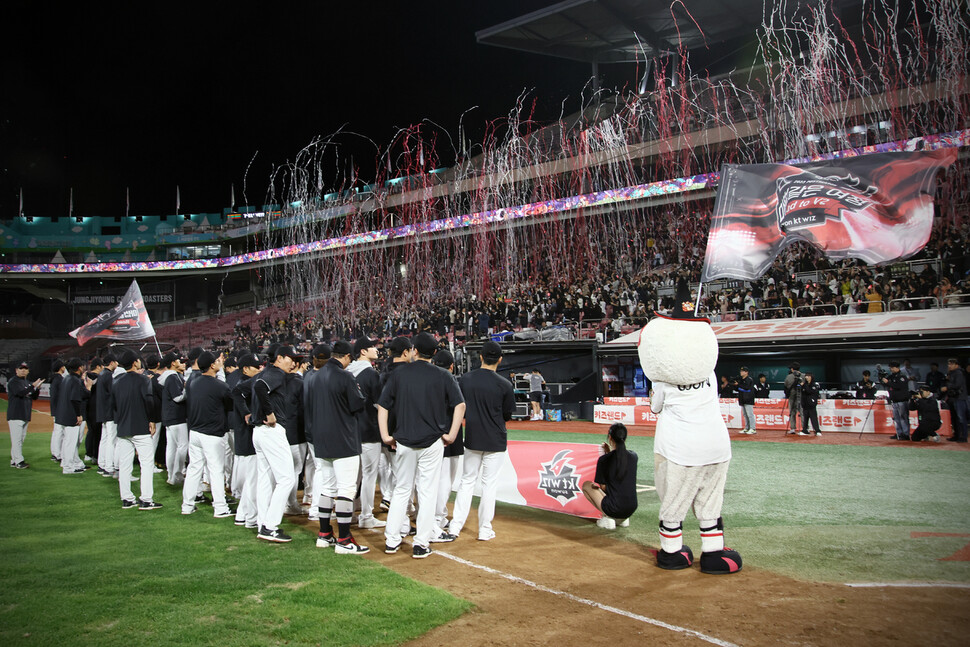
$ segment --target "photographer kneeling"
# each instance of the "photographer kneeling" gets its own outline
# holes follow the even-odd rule
[[[915,442],[921,441],[927,438],[934,442],[941,442],[941,437],[937,432],[942,426],[939,403],[928,385],[922,384],[917,393],[913,394],[909,402],[908,409],[918,411],[918,427],[912,432],[911,440]]]

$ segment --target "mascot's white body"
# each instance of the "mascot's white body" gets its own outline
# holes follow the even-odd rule
[[[694,558],[689,548],[683,545],[682,524],[688,512],[692,510],[700,523],[702,542],[701,570],[710,573],[733,573],[741,569],[740,555],[724,547],[721,514],[724,487],[731,455],[730,435],[721,415],[714,369],[718,355],[717,340],[707,319],[675,319],[659,316],[650,321],[641,332],[638,351],[644,373],[652,381],[651,409],[659,415],[655,441],[655,481],[661,502],[660,517],[661,550],[657,554],[659,567],[673,570],[690,567]]]

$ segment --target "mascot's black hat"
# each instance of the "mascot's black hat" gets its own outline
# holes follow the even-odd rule
[[[691,299],[691,295],[689,285],[686,277],[680,276],[677,280],[674,300],[675,302],[671,317],[677,319],[694,319],[694,313],[695,305]]]

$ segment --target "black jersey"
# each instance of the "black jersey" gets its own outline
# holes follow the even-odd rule
[[[255,426],[262,425],[270,413],[274,414],[277,424],[281,425],[284,429],[288,429],[291,419],[295,412],[287,410],[285,386],[286,382],[286,372],[275,366],[269,365],[253,378],[253,395],[251,404],[252,412],[251,421]]]
[[[67,374],[60,380],[56,396],[51,400],[52,415],[56,424],[72,427],[78,425],[77,418],[81,416],[83,399],[86,391],[77,375]]]
[[[251,413],[252,390],[253,378],[243,378],[236,386],[232,388],[231,393],[234,405],[234,412],[240,421],[238,427],[233,430],[234,436],[234,454],[241,456],[250,456],[255,455],[255,449],[253,443],[253,425],[246,422],[246,416]]]
[[[390,374],[379,401],[380,406],[396,414],[396,429],[393,435],[396,441],[408,447],[419,449],[429,447],[443,435],[449,433],[452,420],[448,413],[449,406],[453,408],[465,401],[455,379],[449,372],[426,361],[417,361],[409,364],[403,364]]]
[[[31,420],[32,406],[32,400],[36,400],[39,396],[39,391],[28,380],[13,376],[7,383],[8,402],[7,409],[7,420],[20,421],[24,421],[28,422]]]
[[[162,406],[161,411],[162,421],[166,426],[177,425],[186,423],[187,417],[185,397],[185,382],[183,376],[175,371],[167,370],[158,378],[162,388]]]
[[[505,451],[507,447],[507,438],[506,421],[510,420],[515,407],[514,392],[511,382],[491,370],[480,368],[463,375],[459,382],[466,406],[465,419],[465,447],[472,450],[483,451]]]
[[[229,387],[223,382],[214,377],[200,373],[198,377],[192,380],[186,385],[187,417],[188,426],[190,431],[221,437],[228,431],[228,411],[232,408],[233,404]]]
[[[637,509],[636,477],[638,460],[637,454],[633,452],[628,452],[625,473],[621,475],[617,462],[618,455],[616,451],[612,451],[598,458],[594,481],[604,487],[606,494],[602,504],[604,513],[614,518],[625,519],[632,515]]]
[[[112,381],[112,398],[115,406],[114,421],[117,426],[117,435],[121,438],[128,438],[139,435],[146,435],[150,433],[149,425],[150,421],[149,417],[152,397],[150,380],[146,376],[130,371]]]
[[[304,384],[304,399],[307,426],[314,446],[314,455],[320,458],[333,459],[359,455],[361,451],[361,437],[358,428],[358,414],[367,403],[352,374],[344,368],[338,360],[331,359]]]

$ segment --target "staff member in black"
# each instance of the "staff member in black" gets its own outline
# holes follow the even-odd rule
[[[83,370],[83,362],[75,357],[67,362],[65,375],[60,379],[56,397],[51,402],[54,422],[62,428],[61,444],[57,451],[60,456],[62,474],[82,474],[86,469],[78,454],[82,416],[83,404],[87,394],[80,377]]]
[[[637,454],[626,449],[627,428],[621,423],[614,423],[609,429],[607,442],[603,444],[604,455],[599,457],[593,481],[587,481],[582,484],[582,490],[587,499],[606,516],[596,521],[599,527],[610,530],[615,529],[618,520],[621,527],[629,526],[629,517],[637,510],[636,476],[638,460]]]
[[[458,385],[449,373],[430,364],[438,345],[433,336],[427,333],[420,333],[413,339],[418,355],[417,361],[403,365],[391,374],[379,400],[378,421],[383,442],[396,449],[395,470],[395,486],[392,496],[385,529],[386,553],[397,553],[402,542],[401,531],[412,490],[416,487],[418,500],[417,529],[412,549],[412,557],[420,559],[431,554],[430,543],[434,530],[437,485],[444,444],[450,444],[457,435],[466,407]],[[388,417],[392,410],[396,415],[397,426],[393,438],[388,431]],[[448,407],[454,407],[452,417],[447,416]]]
[[[934,395],[930,384],[922,384],[919,389],[918,394],[911,399],[909,408],[918,412],[918,425],[911,435],[912,441],[918,442],[928,438],[934,442],[940,442],[941,436],[937,433],[942,425],[939,402]]]
[[[869,370],[864,370],[862,374],[863,379],[856,386],[856,398],[870,400],[875,399],[875,394],[878,387],[871,379],[871,374]]]
[[[116,356],[110,352],[103,356],[104,369],[99,373],[96,390],[97,419],[101,424],[101,440],[98,451],[98,473],[104,477],[117,476],[117,463],[115,455],[115,450],[117,435],[117,427],[114,420],[114,404],[112,398],[112,387],[115,371],[118,367],[118,361]]]
[[[809,423],[811,423],[815,436],[821,436],[817,411],[817,406],[820,395],[820,388],[818,383],[814,381],[814,375],[808,371],[805,375],[805,380],[802,386],[801,399],[803,411],[803,428],[799,435],[804,436],[813,435],[808,432]]]
[[[149,379],[141,373],[141,359],[135,352],[125,349],[121,354],[119,364],[126,372],[112,382],[112,398],[115,408],[112,418],[117,425],[119,474],[118,479],[123,508],[128,509],[136,507],[140,510],[155,510],[163,506],[153,500],[153,446],[151,436],[155,431],[155,425],[149,420],[153,397]],[[131,478],[135,453],[139,458],[140,472],[140,498],[136,500],[131,489]]]
[[[189,431],[189,462],[183,487],[181,512],[184,516],[196,511],[195,503],[200,492],[204,468],[208,468],[209,475],[218,482],[211,484],[214,518],[225,518],[232,515],[226,501],[225,489],[221,482],[224,472],[224,437],[228,431],[228,412],[233,405],[230,389],[225,383],[217,379],[216,375],[223,367],[222,355],[216,356],[206,350],[197,357],[198,375],[186,386],[187,416]]]
[[[87,400],[84,414],[87,430],[85,437],[85,460],[97,463],[98,459],[98,453],[102,431],[102,423],[98,420],[97,409],[97,384],[100,374],[104,370],[102,359],[95,357],[89,361],[88,371],[85,375],[85,385],[90,394]]]
[[[43,378],[38,378],[32,383],[28,381],[29,367],[26,362],[22,362],[15,370],[15,376],[8,381],[7,386],[8,399],[7,412],[7,418],[11,441],[11,466],[20,469],[28,469],[29,465],[23,455],[23,444],[32,412],[32,401],[39,397],[39,388],[43,382]]]
[[[894,360],[889,363],[890,373],[881,380],[888,388],[895,431],[894,440],[910,440],[910,428],[908,408],[910,398],[908,377],[900,371],[900,362]]]
[[[466,405],[463,471],[455,502],[449,533],[457,537],[461,531],[469,513],[471,501],[476,482],[481,478],[482,492],[478,509],[478,540],[487,542],[496,536],[492,527],[499,474],[506,458],[507,442],[506,421],[510,420],[515,407],[513,386],[510,381],[498,375],[497,369],[502,360],[502,348],[497,342],[489,341],[483,344],[480,354],[481,367],[462,376],[459,383]]]
[[[941,392],[945,393],[951,410],[951,421],[953,432],[947,441],[966,443],[968,439],[968,431],[967,427],[968,419],[967,385],[966,376],[956,358],[948,358],[948,371],[946,385],[941,388]]]
[[[758,379],[753,386],[755,398],[770,398],[770,386],[767,381],[767,377],[764,373],[758,374]]]
[[[279,527],[289,495],[295,481],[291,452],[287,437],[287,430],[296,423],[295,417],[297,412],[288,409],[286,387],[286,375],[292,372],[302,358],[291,346],[284,345],[276,348],[271,356],[272,363],[254,378],[251,422],[255,422],[253,436],[257,459],[257,509],[259,528],[257,538],[278,543],[290,542],[293,538],[281,531]]]
[[[308,379],[304,386],[304,399],[307,427],[314,449],[316,471],[320,474],[321,490],[316,494],[320,528],[316,547],[333,547],[338,554],[362,554],[368,552],[370,548],[360,546],[352,536],[350,530],[360,465],[361,439],[358,427],[358,414],[367,404],[353,376],[346,368],[351,362],[352,348],[348,341],[340,340],[333,344],[331,359]],[[337,516],[338,538],[334,540],[330,516]]]
[[[234,411],[240,422],[234,432],[235,469],[240,488],[239,501],[234,521],[235,525],[253,529],[257,529],[256,482],[256,452],[253,443],[253,427],[251,419],[252,378],[260,372],[261,362],[254,353],[244,353],[236,360],[242,377],[231,391],[234,407]]]

